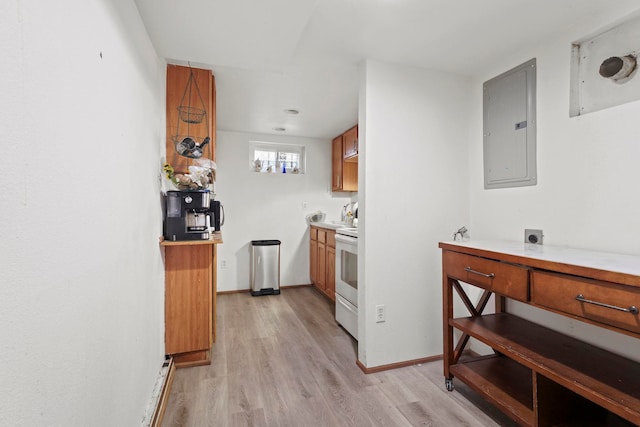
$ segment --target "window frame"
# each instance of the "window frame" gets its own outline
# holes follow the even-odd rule
[[[259,141],[249,141],[249,154],[250,170],[259,173],[283,174],[281,167],[282,165],[280,158],[282,154],[296,154],[298,157],[298,170],[294,171],[294,167],[286,168],[286,174],[305,174],[306,170],[306,146],[299,144]],[[271,171],[268,171],[264,164],[258,171],[256,162],[256,151],[275,153],[275,160]]]

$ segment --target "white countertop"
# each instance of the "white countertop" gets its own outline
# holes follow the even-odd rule
[[[313,222],[309,224],[311,225],[324,228],[337,230],[338,229],[348,227],[346,223],[340,222]]]
[[[617,272],[637,276],[640,284],[640,256],[629,255],[595,251],[548,245],[538,245],[522,242],[498,240],[467,240],[465,241],[446,241],[441,243],[452,245],[507,254],[511,255],[584,267]]]

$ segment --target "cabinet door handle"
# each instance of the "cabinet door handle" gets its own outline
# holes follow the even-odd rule
[[[494,278],[496,274],[492,273],[486,274],[472,269],[470,268],[472,267],[468,266],[464,268],[465,271],[488,278]]]
[[[575,297],[577,301],[586,303],[607,308],[629,313],[634,314],[638,314],[639,312],[638,308],[633,305],[627,308],[621,307],[616,306],[596,301],[587,299],[581,294],[580,294]]]

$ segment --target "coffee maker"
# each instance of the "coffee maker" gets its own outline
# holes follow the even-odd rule
[[[168,191],[166,198],[165,231],[165,239],[172,241],[195,240],[206,240],[210,239],[209,225],[207,220],[210,207],[210,190],[191,190],[189,191]]]

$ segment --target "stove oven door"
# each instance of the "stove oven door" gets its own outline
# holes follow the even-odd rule
[[[356,307],[358,306],[357,284],[358,280],[357,275],[358,266],[357,257],[357,238],[336,234],[336,251],[335,270],[336,294],[347,300],[351,304]]]

